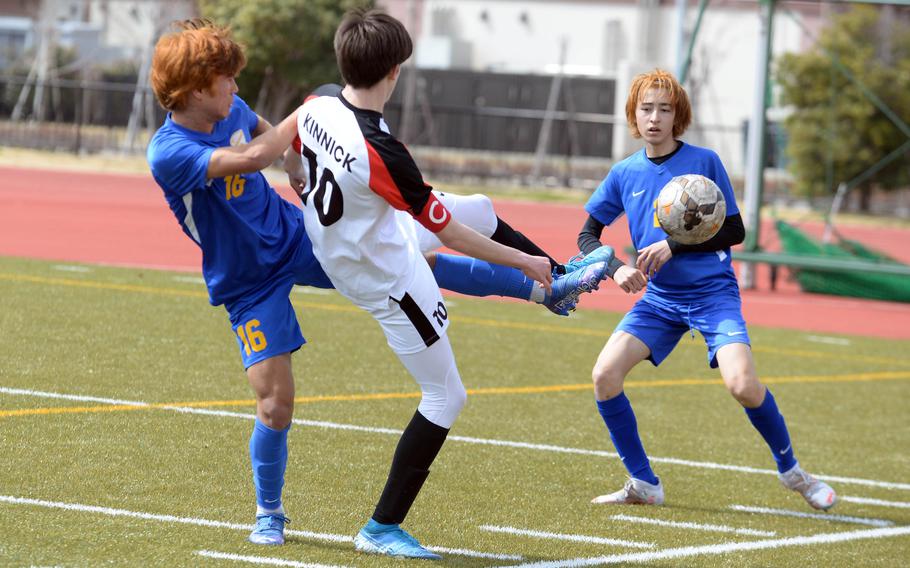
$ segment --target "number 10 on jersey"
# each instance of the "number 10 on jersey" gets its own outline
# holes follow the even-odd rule
[[[313,206],[322,225],[327,227],[338,221],[343,213],[343,196],[332,171],[328,168],[322,168],[321,174],[317,175],[318,164],[316,154],[306,146],[302,146],[302,155],[307,161],[309,175],[308,180],[308,190],[300,196],[305,206],[309,197],[313,194]]]

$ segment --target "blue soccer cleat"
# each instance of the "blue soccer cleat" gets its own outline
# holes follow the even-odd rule
[[[571,258],[568,262],[564,264],[566,275],[586,266],[599,262],[604,262],[608,264],[612,261],[615,255],[614,249],[606,244],[586,255],[580,252]]]
[[[396,524],[388,525],[381,524],[371,519],[359,532],[354,540],[355,549],[363,553],[380,554],[395,557],[440,560],[441,556],[426,549],[412,536]]]
[[[280,514],[265,514],[256,516],[256,523],[253,530],[249,536],[248,540],[254,544],[271,545],[281,545],[285,543],[284,534],[284,525],[291,523],[288,518]]]
[[[568,316],[568,312],[574,310],[579,296],[583,293],[597,290],[599,282],[604,278],[607,268],[607,262],[598,262],[583,267],[554,279],[551,288],[551,293],[546,296],[543,303],[549,310],[558,315]]]

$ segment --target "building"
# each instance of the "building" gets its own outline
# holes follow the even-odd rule
[[[77,58],[95,65],[102,65],[116,61],[139,60],[159,34],[164,25],[171,20],[191,17],[197,14],[194,0],[0,0],[0,70],[21,61],[30,50],[37,48],[41,35],[49,36],[56,45],[74,50]]]
[[[415,61],[419,68],[487,70],[496,72],[552,75],[561,71],[567,75],[615,79],[616,91],[612,107],[600,111],[614,116],[612,159],[620,159],[640,146],[626,131],[623,108],[629,83],[634,74],[659,66],[679,74],[698,15],[698,0],[569,0],[558,2],[535,0],[385,0],[379,3],[408,25],[417,39]],[[691,57],[687,85],[693,104],[696,121],[687,133],[686,140],[717,149],[732,175],[741,175],[745,169],[745,126],[748,122],[755,99],[756,67],[763,47],[759,42],[761,19],[757,0],[713,0],[704,12]],[[772,58],[787,52],[799,52],[810,48],[832,5],[824,2],[779,2],[774,20]]]

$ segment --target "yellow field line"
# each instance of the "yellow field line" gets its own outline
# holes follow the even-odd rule
[[[6,410],[0,410],[0,418],[20,416],[127,411],[181,407],[204,408],[231,406],[255,406],[255,400],[250,399],[162,403],[153,403],[138,405],[109,405]],[[910,379],[910,372],[879,372],[838,375],[771,377],[761,379],[766,384],[843,382],[860,382],[901,380]],[[591,383],[576,384],[528,386],[524,387],[495,387],[467,389],[468,395],[533,394],[592,390]],[[307,396],[295,397],[295,403],[304,404],[319,402],[343,402],[367,400],[416,399],[421,397],[421,392],[404,392],[400,393],[375,393]],[[625,381],[625,388],[645,388],[714,385],[722,385],[722,379],[699,379],[682,379],[652,380],[647,381],[637,380]]]
[[[80,287],[85,288],[201,298],[208,298],[207,294],[203,292],[135,285],[119,284],[61,278],[42,277],[0,272],[0,280],[27,282],[42,284]],[[535,324],[497,320],[467,316],[454,316],[452,320],[465,324],[507,329],[511,329],[608,338],[612,330],[581,329],[555,325]],[[755,352],[771,353],[809,358],[846,359],[894,365],[908,366],[910,361],[885,357],[865,356],[850,352],[841,354],[837,353],[758,346],[752,346]],[[362,313],[360,309],[350,305],[345,305],[309,302],[292,299],[293,304],[310,309]],[[703,343],[681,342],[682,347],[697,346],[701,347]]]

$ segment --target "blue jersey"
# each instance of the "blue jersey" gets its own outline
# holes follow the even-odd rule
[[[154,178],[163,191],[168,204],[186,234],[203,250],[203,275],[208,288],[211,305],[230,303],[250,293],[257,293],[283,265],[291,260],[305,233],[302,211],[279,196],[260,172],[208,179],[207,172],[212,153],[219,147],[236,146],[250,141],[259,119],[243,100],[235,96],[229,116],[215,124],[211,134],[187,129],[173,122],[169,114],[164,124],[155,134],[148,147],[147,157]]]
[[[627,216],[632,242],[637,251],[668,237],[658,225],[656,213],[656,203],[660,190],[673,177],[685,174],[700,174],[713,180],[721,190],[727,203],[727,216],[737,214],[738,210],[729,178],[717,154],[711,150],[684,143],[670,159],[658,165],[648,159],[644,149],[617,163],[589,199],[584,209],[604,225],[609,225],[624,212]],[[738,293],[738,286],[732,267],[729,249],[707,253],[687,253],[672,257],[649,282],[645,297],[654,295],[672,302],[688,302],[702,300],[709,294],[720,292]]]

